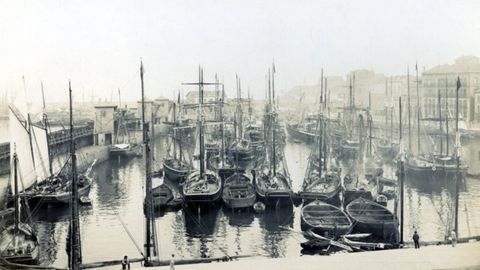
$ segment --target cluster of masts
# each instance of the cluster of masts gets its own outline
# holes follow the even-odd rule
[[[456,113],[456,149],[454,157],[447,155],[411,153],[410,100],[410,88],[408,94],[409,153],[403,148],[402,119],[402,101],[399,97],[399,143],[394,142],[392,137],[375,138],[372,134],[373,118],[369,107],[363,110],[355,106],[355,76],[349,83],[349,102],[335,118],[330,116],[330,92],[322,72],[318,117],[307,120],[314,122],[286,123],[286,130],[293,140],[314,143],[309,159],[302,188],[299,193],[293,192],[284,153],[286,139],[285,128],[279,118],[275,92],[275,64],[268,72],[265,110],[261,119],[256,119],[249,102],[248,116],[244,115],[240,78],[236,78],[237,98],[236,108],[231,123],[225,113],[225,101],[224,86],[215,76],[215,83],[204,82],[203,70],[200,66],[198,82],[181,84],[198,87],[198,103],[187,107],[197,109],[197,118],[194,122],[183,119],[183,112],[186,106],[178,100],[173,107],[173,117],[171,138],[173,151],[162,160],[162,169],[154,170],[152,165],[153,159],[150,124],[145,113],[144,82],[144,71],[142,63],[140,69],[142,108],[142,140],[145,165],[145,248],[142,253],[145,266],[156,265],[159,257],[154,214],[155,209],[178,205],[201,212],[222,202],[231,209],[252,208],[259,211],[284,205],[290,207],[302,203],[302,230],[320,240],[339,241],[354,248],[371,247],[371,241],[393,246],[403,242],[403,185],[405,172],[411,177],[423,178],[436,173],[455,177],[457,189],[455,216],[455,228],[458,236],[458,189],[460,176],[464,175],[467,167],[460,161],[458,123],[458,94],[461,84],[457,80]],[[69,83],[71,140],[70,151],[70,172],[67,177],[50,173],[52,181],[44,181],[50,188],[55,187],[53,181],[64,183],[69,182],[68,190],[41,193],[36,185],[29,189],[18,191],[17,174],[17,154],[13,153],[15,223],[11,229],[13,247],[0,255],[14,262],[29,263],[35,262],[38,257],[38,244],[32,228],[22,223],[19,212],[20,198],[27,200],[51,198],[55,202],[69,203],[71,207],[70,222],[67,244],[70,269],[80,269],[82,262],[78,203],[82,196],[88,194],[92,180],[84,175],[77,173],[75,148],[73,134],[72,91]],[[400,195],[387,189],[393,181],[383,176],[383,162],[397,161]],[[216,86],[216,100],[212,105],[204,101],[205,86]],[[389,199],[395,199],[395,204],[400,203],[400,229],[398,229],[397,206],[394,214],[386,208]],[[352,233],[360,234],[368,240],[362,242],[354,241],[347,236]],[[164,177],[163,184],[153,189],[152,177]],[[214,106],[214,120],[207,120],[206,108]],[[15,255],[19,249],[30,257],[26,260]],[[197,147],[194,153],[185,154],[190,148],[191,140]],[[233,131],[226,126],[233,122]],[[416,121],[420,123],[420,112]],[[366,130],[364,120],[368,122]],[[419,108],[417,97],[417,113]]]

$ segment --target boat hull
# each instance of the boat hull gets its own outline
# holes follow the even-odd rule
[[[3,248],[0,252],[0,259],[4,259],[9,263],[29,265],[34,265],[38,264],[39,254],[38,242],[33,230],[29,225],[20,222],[18,232],[16,233],[13,225],[8,227],[4,229],[0,236],[0,248]],[[15,237],[20,238],[21,244],[16,247],[11,246],[12,242],[13,242]],[[30,250],[27,250],[27,245],[30,246]]]
[[[383,206],[374,202],[361,198],[353,201],[346,207],[346,211],[352,220],[353,224],[352,233],[370,233],[374,239],[389,242],[396,242],[398,237],[397,222],[393,214]]]
[[[301,214],[301,227],[302,231],[307,231],[311,230],[317,234],[325,237],[326,233],[329,237],[334,236],[336,237],[350,233],[352,229],[352,223],[348,215],[339,208],[324,202],[318,201],[314,201],[302,207]]]
[[[189,168],[185,168],[179,169],[181,168],[175,168],[174,164],[172,159],[168,160],[165,160],[163,163],[164,172],[166,177],[170,180],[174,182],[183,182],[191,171]]]
[[[436,179],[454,178],[457,174],[457,170],[455,166],[447,166],[449,167],[439,166],[427,165],[423,166],[406,162],[405,163],[405,173],[410,177],[417,179],[421,179],[425,180]],[[467,173],[468,167],[464,165],[459,166],[459,171],[461,178],[465,177],[466,173]]]
[[[286,128],[288,134],[292,139],[300,141],[307,143],[311,143],[315,141],[315,134],[306,132],[299,130],[297,125],[293,125],[287,124]]]
[[[206,180],[199,180],[199,172],[197,171],[192,173],[188,176],[186,181],[183,187],[183,193],[184,201],[188,206],[197,207],[217,203],[221,200],[222,188],[221,180],[217,174],[210,171],[206,172],[205,173]]]
[[[340,197],[341,191],[340,187],[329,193],[318,192],[306,191],[301,191],[299,194],[303,201],[303,205],[308,204],[316,200],[319,200],[335,206],[339,206],[341,201]]]
[[[236,209],[243,208],[248,208],[252,207],[256,201],[256,195],[253,184],[251,183],[249,178],[245,174],[237,173],[225,180],[225,184],[223,188],[222,197],[225,204],[228,208]]]
[[[69,204],[71,199],[71,193],[69,192],[61,192],[63,193],[49,194],[38,194],[31,196],[27,196],[29,204],[37,205],[38,204],[46,204],[50,205],[57,204]],[[83,196],[88,196],[90,191],[92,182],[89,179],[89,183],[84,186],[79,188],[78,191],[78,196],[79,198]]]

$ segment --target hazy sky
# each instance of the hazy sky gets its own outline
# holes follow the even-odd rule
[[[147,95],[173,97],[175,91],[181,88],[181,82],[197,81],[198,64],[204,65],[206,81],[212,81],[215,71],[225,80],[228,95],[233,96],[235,72],[241,77],[245,95],[248,85],[255,97],[263,97],[265,72],[275,58],[277,73],[277,86],[281,92],[299,84],[312,84],[318,81],[321,67],[325,67],[328,75],[343,75],[352,69],[365,68],[388,74],[405,74],[407,64],[413,65],[417,59],[420,66],[430,67],[437,64],[450,63],[460,55],[480,55],[480,1],[384,1],[279,1],[217,0],[168,1],[164,0],[146,1],[84,1],[37,1],[0,1],[0,91],[23,91],[22,75],[25,76],[28,95],[35,100],[40,100],[40,80],[44,81],[47,101],[66,100],[68,79],[72,80],[76,100],[90,99],[92,92],[99,97],[110,99],[112,91],[117,101],[116,89],[121,88],[124,101],[138,99],[140,95],[138,68],[141,57],[146,68],[145,80]]]

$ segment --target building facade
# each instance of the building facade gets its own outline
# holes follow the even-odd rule
[[[475,94],[480,92],[480,58],[476,57],[463,57],[456,59],[455,64],[437,66],[422,73],[422,81],[423,106],[422,111],[425,118],[438,118],[441,114],[443,119],[447,113],[450,118],[455,118],[456,108],[456,84],[457,78],[460,78],[461,86],[459,93],[459,118],[469,124],[480,123],[480,98],[478,101]]]
[[[111,145],[115,140],[114,135],[115,137],[115,112],[118,106],[112,105],[100,105],[95,107],[94,136],[94,145]]]

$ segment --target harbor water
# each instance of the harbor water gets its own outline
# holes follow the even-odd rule
[[[271,257],[294,257],[302,255],[300,243],[305,240],[300,231],[300,206],[291,211],[279,209],[274,213],[256,214],[252,211],[235,212],[219,207],[203,213],[194,213],[189,210],[182,209],[176,212],[157,213],[156,226],[160,258],[168,259],[172,253],[179,259],[233,255],[261,255]],[[144,216],[142,208],[144,189],[144,167],[142,158],[126,158],[105,161],[96,165],[93,172],[95,180],[90,195],[92,206],[82,206],[80,212],[83,258],[83,263],[119,259],[126,255],[132,258],[141,257],[139,249],[143,249],[144,237]],[[409,241],[414,230],[418,231],[422,241],[444,240],[445,231],[453,213],[452,195],[455,187],[452,179],[420,180],[406,179],[405,200],[405,240]],[[68,226],[69,210],[68,206],[32,209],[41,248],[41,264],[64,268],[68,263],[65,248]],[[477,199],[480,195],[480,180],[468,177],[460,195],[460,209],[459,220],[461,237],[480,234],[480,203]],[[301,186],[311,146],[287,140],[285,151],[294,191],[298,191]],[[155,167],[160,167],[162,158],[166,151],[166,141],[160,138],[155,141]],[[476,152],[480,151],[478,142],[473,142],[464,147],[476,148]],[[0,179],[0,185],[6,186],[9,178],[5,176]],[[285,230],[283,226],[290,226],[294,230]]]

